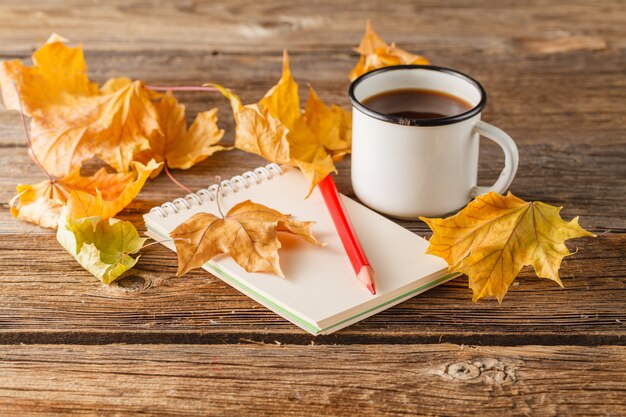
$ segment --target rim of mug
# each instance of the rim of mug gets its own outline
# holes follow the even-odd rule
[[[487,104],[487,95],[485,90],[480,83],[473,78],[459,71],[449,68],[431,65],[395,65],[380,68],[361,75],[351,83],[348,92],[349,98],[355,108],[367,115],[386,122],[407,126],[439,126],[457,123],[473,117],[481,112]],[[361,103],[355,96],[355,91],[359,84],[365,80],[384,72],[399,70],[410,70],[412,69],[421,69],[442,72],[459,77],[470,83],[479,90],[481,97],[479,102],[468,111],[451,116],[427,119],[411,118],[389,115],[375,111]]]

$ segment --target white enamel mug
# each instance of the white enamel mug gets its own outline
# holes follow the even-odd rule
[[[473,197],[492,191],[502,194],[508,189],[517,171],[519,159],[517,147],[511,137],[501,130],[480,120],[481,113],[486,104],[487,96],[482,86],[469,76],[454,70],[435,66],[404,65],[385,67],[362,75],[351,84],[348,94],[353,105],[352,156],[351,178],[354,192],[361,201],[373,209],[394,217],[413,220],[420,216],[439,217],[462,208]],[[444,118],[430,119],[413,119],[379,113],[361,104],[368,98],[388,91],[413,88],[440,91],[460,98],[474,107],[463,113]],[[477,186],[477,175],[479,151],[479,136],[484,136],[500,145],[505,155],[504,167],[497,181],[491,187]]]

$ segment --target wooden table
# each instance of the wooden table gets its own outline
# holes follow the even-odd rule
[[[209,4],[193,1],[157,4],[129,1],[43,3],[4,1],[0,4],[0,59],[24,59],[53,32],[83,43],[91,77],[99,82],[121,74],[159,85],[198,85],[212,80],[238,90],[246,103],[256,100],[279,78],[282,48],[290,50],[293,70],[304,94],[306,83],[313,84],[323,99],[347,107],[347,74],[358,58],[351,48],[359,42],[366,19],[371,16],[379,34],[407,49],[424,53],[434,63],[455,68],[476,76],[490,93],[484,119],[508,131],[519,144],[521,163],[511,190],[521,198],[562,205],[565,219],[581,215],[581,224],[599,236],[570,242],[579,252],[564,261],[561,271],[565,290],[525,269],[501,305],[490,299],[473,304],[465,276],[328,337],[312,337],[203,271],[177,279],[175,254],[159,246],[145,250],[137,268],[114,285],[104,286],[81,268],[56,242],[54,232],[12,219],[7,204],[18,182],[30,183],[44,179],[30,159],[16,112],[0,112],[0,415],[76,414],[81,415],[225,415],[470,415],[607,416],[626,415],[626,63],[626,7],[622,1],[525,2],[505,1],[387,1],[320,2],[225,1]],[[190,188],[204,187],[217,173],[227,177],[261,164],[260,158],[237,151],[222,153],[176,176]],[[151,207],[181,194],[162,174],[119,216],[143,228],[141,215]],[[224,99],[209,93],[176,94],[193,113],[218,105],[227,143],[233,141],[233,123]],[[503,161],[498,148],[483,142],[480,181],[493,181]],[[338,188],[350,196],[350,158],[339,165]],[[415,233],[428,236],[428,228],[421,222],[400,222]]]

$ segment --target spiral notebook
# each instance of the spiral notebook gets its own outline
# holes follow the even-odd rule
[[[143,216],[150,236],[157,240],[168,239],[170,232],[191,215],[202,211],[217,214],[215,199],[219,189],[221,209],[224,213],[234,205],[247,199],[293,215],[296,220],[317,222],[312,230],[317,239],[327,244],[323,247],[316,247],[295,236],[281,233],[280,263],[286,278],[264,273],[248,273],[226,255],[221,255],[206,263],[203,268],[264,306],[312,334],[328,334],[380,312],[453,277],[447,270],[447,264],[440,258],[425,254],[427,241],[366,207],[344,196],[342,198],[358,238],[376,273],[377,294],[373,295],[357,280],[321,195],[317,189],[307,198],[308,187],[305,179],[299,171],[293,168],[270,164],[226,180],[199,191],[153,208]],[[163,245],[175,251],[173,241],[162,241]]]

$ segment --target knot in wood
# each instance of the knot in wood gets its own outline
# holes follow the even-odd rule
[[[459,362],[441,367],[436,373],[445,378],[464,382],[494,384],[515,383],[517,379],[516,371],[517,367],[514,363],[508,363],[492,358],[484,358],[466,362]]]
[[[456,379],[465,381],[474,379],[479,377],[481,373],[480,369],[476,366],[472,364],[468,363],[460,363],[455,363],[448,366],[446,373],[453,378]]]
[[[118,287],[127,292],[138,292],[143,291],[151,287],[151,281],[147,280],[143,277],[138,275],[128,275],[116,281]]]

